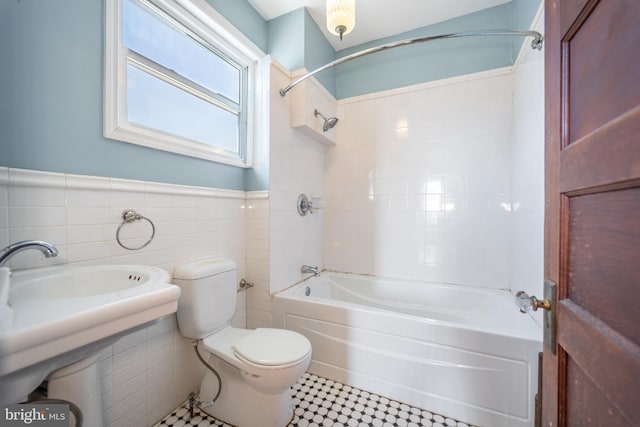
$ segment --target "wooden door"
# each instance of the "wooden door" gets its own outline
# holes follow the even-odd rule
[[[542,426],[640,426],[640,0],[545,0],[546,151],[545,216],[545,277],[558,283],[557,332],[557,350],[555,354],[545,348],[543,360]]]

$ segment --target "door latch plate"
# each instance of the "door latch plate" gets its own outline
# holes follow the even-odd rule
[[[550,280],[544,280],[544,300],[550,301],[550,309],[544,310],[543,315],[544,330],[543,339],[543,343],[546,348],[550,350],[554,356],[556,353],[556,344],[557,340],[556,333],[556,317],[557,295],[557,284]]]

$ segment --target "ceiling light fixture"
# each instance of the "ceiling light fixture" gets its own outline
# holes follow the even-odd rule
[[[353,29],[355,25],[355,0],[326,0],[326,6],[327,28],[333,35],[339,35],[341,41],[343,36],[350,33]]]

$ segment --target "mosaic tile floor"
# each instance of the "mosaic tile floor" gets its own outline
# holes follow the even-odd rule
[[[362,390],[311,374],[305,373],[296,384],[291,387],[294,407],[294,417],[288,427],[411,427],[474,427],[463,422],[417,408]],[[205,412],[196,410],[194,418],[190,419],[186,402],[153,427],[175,426],[222,427],[234,427],[208,416]]]

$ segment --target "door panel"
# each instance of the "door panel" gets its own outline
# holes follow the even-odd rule
[[[545,278],[558,282],[557,345],[555,353],[545,348],[543,362],[543,380],[542,426],[623,426],[640,425],[640,223],[640,54],[640,0],[547,0],[545,4],[545,104]]]
[[[640,240],[640,187],[629,189],[578,196],[569,198],[570,221],[568,237],[568,298],[621,334],[636,342],[640,342],[640,294],[637,281],[640,276],[640,262],[627,255],[640,251],[638,244]]]
[[[558,308],[558,321],[563,327],[559,328],[558,340],[566,358],[561,363],[561,369],[568,368],[569,362],[575,363],[588,375],[592,384],[610,399],[608,406],[617,407],[615,413],[622,419],[633,420],[632,425],[640,425],[640,408],[638,404],[638,386],[637,382],[640,377],[640,365],[637,360],[639,356],[631,342],[618,334],[606,324],[569,299],[564,299]],[[575,369],[572,371],[566,370],[566,384],[560,383],[560,389],[566,386],[568,390],[579,378],[573,378],[571,374],[579,374]],[[601,411],[609,412],[605,407],[588,406],[587,415]],[[579,402],[571,402],[567,390],[561,390],[561,394],[567,392],[567,407],[572,404],[579,404]],[[570,420],[566,425],[579,425]],[[596,395],[593,401],[599,401]]]
[[[635,107],[640,93],[640,85],[637,80],[640,70],[640,63],[635,50],[640,42],[640,33],[635,29],[640,21],[640,10],[630,1],[616,1],[598,1],[591,11],[578,22],[563,42],[566,99],[568,114],[565,118],[568,128],[566,145],[573,143]]]
[[[621,417],[616,408],[610,405],[610,401],[590,379],[581,367],[570,358],[567,363],[568,376],[572,379],[567,388],[568,405],[567,410],[567,416],[571,421],[570,425],[581,426],[605,426],[610,427],[625,426],[633,426],[629,422]],[[590,411],[591,406],[601,408],[599,411]]]
[[[622,187],[635,184],[624,182],[640,175],[640,164],[638,160],[640,153],[640,145],[637,139],[640,134],[640,107],[636,107],[614,121],[602,126],[578,143],[569,145],[566,149],[558,153],[560,163],[558,171],[561,175],[556,185],[560,186],[559,190],[564,193],[607,186]],[[616,164],[612,169],[611,164]]]

